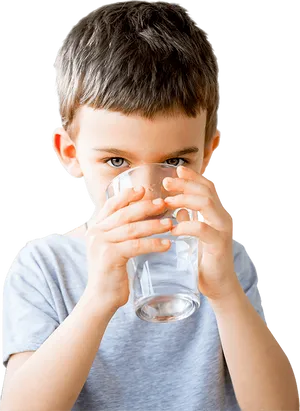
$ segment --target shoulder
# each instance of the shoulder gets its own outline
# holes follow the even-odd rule
[[[245,291],[249,289],[252,286],[256,284],[258,280],[257,277],[257,272],[255,266],[248,253],[244,245],[233,239],[233,247],[234,263],[235,271],[239,280]]]
[[[41,247],[45,247],[61,243],[71,238],[66,234],[62,235],[57,233],[53,233],[46,236],[40,237],[30,240],[23,245],[19,252],[25,253],[39,248]]]
[[[235,259],[243,253],[245,252],[245,248],[244,245],[237,241],[233,239],[232,241],[233,245],[233,251],[234,257]]]
[[[33,277],[35,272],[36,275],[41,277],[47,275],[56,277],[61,271],[66,272],[66,268],[70,262],[80,264],[85,254],[85,241],[81,238],[67,236],[59,234],[51,234],[44,237],[34,239],[27,242],[17,253],[11,265],[8,275],[9,276],[13,274],[20,276],[25,275],[24,272]]]
[[[87,281],[86,258],[86,247],[84,243],[74,239],[68,238],[62,235],[54,234],[41,238],[37,238],[26,243],[17,253],[9,269],[5,276],[3,284],[4,288],[4,293],[9,306],[10,302],[16,299],[15,305],[20,300],[39,300],[40,306],[49,305],[49,308],[60,307],[60,315],[64,318],[66,313],[71,311],[78,301],[83,292]],[[63,306],[61,304],[64,299],[67,299]]]
[[[237,266],[238,269],[242,269],[245,264],[247,265],[248,264],[251,262],[252,264],[252,262],[246,249],[244,245],[239,242],[235,240],[231,240],[233,241],[233,252],[234,262]]]
[[[37,254],[41,252],[45,253],[46,252],[69,252],[72,250],[76,250],[82,247],[85,243],[85,238],[77,236],[69,235],[68,233],[63,235],[55,233],[56,234],[51,234],[43,237],[34,239],[27,242],[24,248],[26,248]]]

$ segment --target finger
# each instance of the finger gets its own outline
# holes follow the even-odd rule
[[[129,205],[132,202],[140,200],[144,194],[144,187],[140,186],[140,190],[136,191],[132,188],[126,188],[116,195],[107,199],[97,216],[96,221],[101,221],[109,216],[113,213],[122,208]]]
[[[187,210],[182,208],[182,209],[179,210],[176,215],[176,219],[178,222],[185,221],[189,221],[190,219],[190,218],[189,214]]]
[[[94,234],[94,231],[98,229],[97,224],[100,221],[104,220],[107,216],[111,215],[114,211],[127,205],[134,201],[140,200],[144,195],[144,189],[141,185],[140,187],[125,188],[122,192],[106,200],[106,201],[96,216],[91,221],[88,229],[85,233],[85,236],[90,236]]]
[[[106,232],[105,235],[105,240],[112,242],[122,242],[127,240],[132,239],[150,236],[154,234],[158,234],[163,233],[169,231],[172,227],[172,220],[168,218],[167,219],[142,221],[132,222],[115,228]]]
[[[217,230],[224,230],[224,218],[222,208],[221,210],[216,206],[214,201],[210,198],[206,197],[187,194],[179,194],[172,197],[168,197],[163,200],[167,203],[169,208],[175,209],[177,208],[184,207],[188,208],[192,210],[199,211],[203,218],[205,223],[208,224]]]
[[[159,204],[155,204],[150,200],[143,200],[129,205],[125,207],[119,209],[105,219],[101,221],[96,223],[102,231],[108,231],[116,227],[124,225],[132,222],[141,220],[151,216],[158,215],[162,214],[167,209],[166,205],[161,198]]]
[[[211,190],[205,185],[199,183],[188,179],[182,178],[176,178],[166,177],[164,180],[164,184],[165,188],[169,191],[172,190],[176,192],[176,191],[180,191],[185,194],[189,194],[202,195],[206,197],[213,197]],[[171,192],[170,195],[174,195]]]
[[[218,187],[215,181],[209,176],[202,174],[200,174],[190,168],[189,168],[181,166],[176,169],[179,178],[174,178],[168,177],[164,179],[164,181],[169,179],[174,181],[175,179],[174,190],[176,185],[176,180],[184,180],[181,182],[179,181],[179,185],[177,189],[183,191],[185,189],[184,188],[180,186],[185,183],[188,184],[189,182],[193,182],[197,184],[207,188],[211,193],[212,194],[218,194]]]
[[[212,244],[216,246],[221,245],[223,240],[221,235],[220,237],[220,232],[207,224],[203,222],[197,221],[183,221],[171,229],[171,234],[176,236],[187,235],[198,237],[203,243]]]
[[[213,182],[209,180],[201,174],[192,169],[188,167],[183,166],[179,166],[176,170],[177,171],[177,175],[181,178],[192,180],[207,187],[212,193],[216,192],[215,186]]]
[[[152,252],[162,252],[166,251],[170,248],[171,242],[170,240],[157,238],[138,238],[118,243],[117,245],[120,256],[124,256],[125,260],[124,262],[130,258],[134,257],[138,255],[146,254]],[[163,243],[166,242],[166,244]]]

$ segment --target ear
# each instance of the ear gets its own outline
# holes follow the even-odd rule
[[[76,154],[76,147],[74,143],[71,139],[69,135],[62,126],[58,128],[56,128],[53,134],[53,146],[56,153],[60,161],[63,166],[68,172],[68,173],[77,178],[79,178],[83,176]]]
[[[216,130],[216,132],[209,145],[205,148],[204,153],[203,161],[201,170],[201,174],[203,174],[204,173],[207,166],[208,165],[212,155],[213,151],[218,147],[220,140],[220,131],[218,130]]]

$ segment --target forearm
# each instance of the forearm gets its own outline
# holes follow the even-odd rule
[[[105,330],[113,314],[104,309],[102,315],[89,295],[85,292],[71,313],[30,358],[17,370],[8,383],[2,398],[0,410],[13,411],[51,411],[55,410],[66,411],[72,408],[86,380],[95,357]]]
[[[250,302],[237,280],[236,287],[236,292],[226,299],[218,301],[209,301],[215,313],[223,350],[238,402],[243,411],[262,410],[266,411],[281,410],[299,410],[299,401],[295,377],[290,364],[285,354],[263,321]]]

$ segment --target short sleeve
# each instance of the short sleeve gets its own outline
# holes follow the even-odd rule
[[[255,309],[264,321],[266,324],[266,321],[262,305],[261,297],[258,288],[258,278],[256,269],[244,246],[239,243],[236,243],[239,245],[237,253],[234,260],[235,270],[238,277],[240,283],[245,293],[249,299],[251,303]]]
[[[3,344],[3,364],[6,368],[8,362],[9,356],[14,353],[35,350],[39,348],[43,343],[59,325],[58,317],[53,302],[50,289],[34,255],[33,249],[31,244],[27,243],[19,252],[13,262],[5,278],[3,289],[3,305],[2,309],[3,321],[3,328],[2,332]]]

